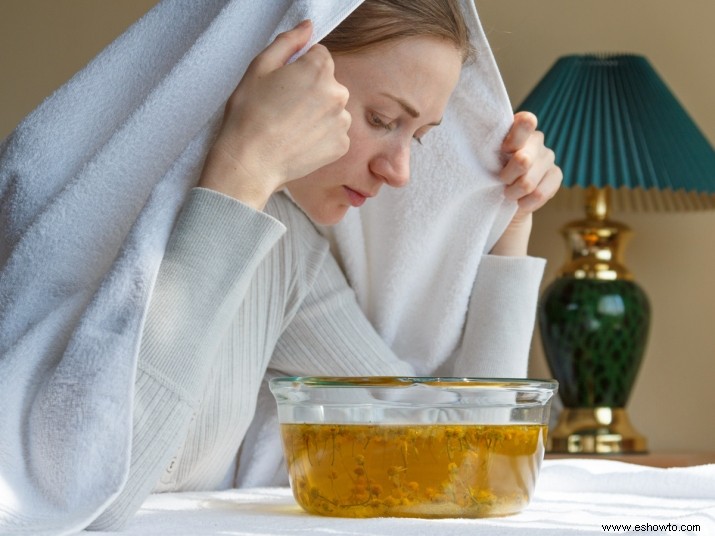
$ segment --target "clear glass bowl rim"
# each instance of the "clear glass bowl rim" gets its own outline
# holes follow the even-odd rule
[[[497,378],[463,377],[406,376],[287,376],[272,378],[269,383],[271,390],[300,387],[313,389],[332,388],[407,388],[414,385],[422,385],[439,389],[443,388],[456,389],[483,390],[506,389],[512,391],[544,391],[555,393],[558,387],[558,381],[551,379]]]

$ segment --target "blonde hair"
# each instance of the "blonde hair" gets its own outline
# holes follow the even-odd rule
[[[360,52],[387,42],[409,37],[424,36],[434,37],[451,41],[462,54],[463,63],[472,59],[475,52],[470,42],[469,33],[458,0],[365,0],[337,27],[320,42],[334,54],[344,54]]]

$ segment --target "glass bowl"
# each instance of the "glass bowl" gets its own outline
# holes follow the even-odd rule
[[[270,388],[277,402],[283,445],[293,493],[301,508],[313,514],[342,517],[485,517],[509,515],[521,511],[531,499],[544,453],[551,400],[557,389],[557,381],[547,380],[411,377],[286,377],[271,379]]]

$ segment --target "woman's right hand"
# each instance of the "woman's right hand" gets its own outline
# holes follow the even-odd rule
[[[349,147],[348,129],[352,118],[345,108],[349,95],[348,90],[335,80],[333,58],[324,46],[317,44],[293,63],[287,64],[288,60],[308,42],[312,32],[311,22],[305,21],[293,29],[280,35],[252,61],[238,86],[228,100],[219,134],[206,159],[199,185],[229,195],[261,210],[270,196],[288,182],[304,176],[344,155]]]

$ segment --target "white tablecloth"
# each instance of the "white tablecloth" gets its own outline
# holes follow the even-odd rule
[[[122,532],[95,532],[91,534],[174,536],[190,535],[331,536],[463,536],[528,534],[532,536],[555,536],[577,534],[686,534],[715,535],[715,464],[686,468],[659,469],[605,460],[546,460],[543,465],[534,498],[526,510],[515,516],[483,519],[444,519],[434,520],[391,518],[347,519],[314,516],[301,511],[288,488],[269,488],[159,494],[150,496],[138,514]]]

